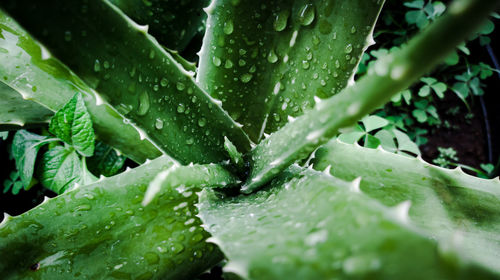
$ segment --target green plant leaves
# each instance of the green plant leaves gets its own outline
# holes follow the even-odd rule
[[[58,194],[65,192],[69,188],[73,187],[75,183],[79,183],[82,178],[82,164],[75,149],[68,147],[57,146],[50,149],[42,156],[40,167],[40,181],[42,185]]]
[[[2,81],[18,93],[20,97],[16,99],[21,101],[20,96],[29,104],[33,101],[53,111],[59,110],[77,93],[81,93],[87,108],[92,117],[93,126],[99,138],[119,150],[130,158],[137,162],[143,162],[149,158],[154,158],[160,155],[160,151],[147,140],[141,140],[140,135],[136,129],[125,122],[123,117],[118,114],[113,108],[103,102],[97,93],[90,88],[80,79],[50,54],[48,50],[37,42],[10,17],[4,11],[0,9],[0,51],[0,76]],[[120,137],[116,137],[115,130],[120,131]],[[8,107],[1,110],[9,111],[14,108]],[[21,112],[16,110],[15,114],[20,116]],[[23,103],[23,107],[30,106]],[[16,108],[22,105],[18,104]]]
[[[200,64],[197,80],[213,97],[220,99],[232,118],[241,123],[252,140],[256,142],[263,137],[263,133],[272,133],[287,123],[288,116],[298,116],[315,104],[315,97],[326,98],[342,90],[353,77],[356,67],[363,52],[372,41],[371,32],[381,7],[384,1],[310,1],[298,0],[276,1],[247,1],[215,0],[208,8],[207,30],[200,56]]]
[[[147,185],[160,171],[170,168],[174,163],[167,157],[161,157],[139,167],[89,185],[72,190],[45,202],[34,209],[17,217],[6,217],[0,225],[0,253],[2,257],[0,264],[0,273],[3,279],[70,279],[77,278],[100,279],[191,279],[222,260],[223,256],[215,246],[204,241],[209,236],[200,226],[200,221],[196,216],[198,210],[194,207],[197,197],[192,190],[188,189],[181,193],[173,188],[163,188],[157,199],[144,208],[141,204]]]
[[[489,180],[482,179],[468,175],[458,168],[453,170],[437,167],[424,162],[419,158],[408,158],[381,150],[368,149],[332,140],[317,151],[313,160],[314,168],[320,170],[327,168],[332,175],[345,180],[350,180],[361,177],[360,190],[365,194],[391,207],[408,200],[412,202],[408,214],[413,224],[426,233],[439,239],[450,240],[456,240],[454,246],[460,249],[461,254],[499,274],[500,268],[498,261],[500,249],[500,210],[498,206],[500,198],[500,182],[498,178]]]
[[[64,107],[57,111],[51,120],[49,126],[49,131],[59,138],[73,147],[82,155],[88,157],[92,156],[94,152],[95,137],[91,119],[83,101],[81,94],[77,93],[73,97]]]
[[[19,172],[19,176],[23,185],[28,188],[32,179],[35,167],[35,161],[39,150],[42,145],[48,143],[43,141],[47,139],[47,137],[36,135],[38,134],[31,133],[25,130],[19,130],[14,136],[12,144],[12,155],[16,163],[16,167]]]
[[[393,208],[382,206],[363,194],[358,193],[359,181],[348,183],[315,171],[300,171],[295,166],[278,175],[267,188],[249,196],[221,197],[208,190],[203,191],[199,202],[200,216],[207,229],[214,236],[209,240],[219,245],[229,260],[224,270],[238,274],[245,279],[432,279],[466,279],[470,277],[486,278],[492,277],[492,273],[470,264],[466,254],[462,255],[445,240],[437,241],[419,233],[407,219],[409,203],[403,203]]]
[[[50,51],[64,62],[88,84],[97,90],[102,98],[112,105],[140,130],[143,136],[152,140],[159,149],[174,157],[182,163],[204,163],[217,162],[227,159],[223,146],[224,136],[228,137],[241,151],[247,151],[251,148],[248,138],[240,127],[220,108],[218,104],[195,84],[191,74],[186,72],[162,46],[135,23],[109,2],[99,0],[62,2],[53,0],[42,4],[29,1],[3,1],[1,5],[28,30],[46,45]],[[52,30],[45,35],[44,30]]]

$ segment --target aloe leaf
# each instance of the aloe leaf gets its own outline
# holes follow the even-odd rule
[[[109,1],[118,7],[133,20],[142,25],[148,25],[150,33],[163,45],[169,48],[177,50],[183,50],[193,37],[203,29],[203,22],[207,16],[201,10],[209,4],[209,0],[186,0],[182,1],[174,0],[111,0]]]
[[[0,80],[0,108],[3,108],[0,112],[0,127],[21,127],[27,124],[37,124],[41,123],[46,124],[49,120],[53,113],[53,112],[42,106],[34,102],[26,101],[14,90]],[[1,48],[0,52],[2,52]]]
[[[474,264],[468,257],[445,240],[435,240],[418,232],[407,219],[407,202],[393,208],[381,205],[374,200],[358,192],[359,180],[350,183],[310,170],[303,171],[291,168],[282,173],[265,189],[248,196],[228,197],[221,198],[212,191],[204,190],[199,201],[200,217],[213,237],[208,240],[219,245],[229,260],[224,270],[240,275],[246,279],[467,279],[471,277],[486,278],[493,277],[493,273]]]
[[[129,170],[116,176],[104,179],[90,185],[77,188],[47,201],[35,208],[17,217],[8,217],[0,224],[0,272],[3,279],[73,279],[77,278],[98,279],[190,279],[220,261],[222,256],[219,250],[213,245],[204,242],[208,235],[200,226],[200,221],[196,216],[197,210],[194,206],[198,196],[187,190],[182,193],[172,188],[164,188],[157,199],[144,208],[141,203],[146,188],[157,173],[170,167],[175,163],[167,157],[160,157],[137,168]]]
[[[352,86],[348,87],[338,94],[317,104],[313,110],[309,111],[270,136],[254,148],[251,153],[251,169],[249,178],[242,188],[243,192],[248,193],[257,189],[296,160],[305,158],[315,149],[337,134],[339,129],[353,125],[364,116],[390,100],[391,96],[403,90],[447,56],[468,34],[474,31],[497,5],[500,1],[480,0],[457,0],[451,3],[446,14],[427,27],[424,31],[411,40],[408,45],[379,59],[369,72]]]
[[[196,165],[182,166],[176,164],[164,171],[160,172],[150,184],[147,190],[142,203],[144,206],[149,204],[160,192],[164,188],[169,188],[180,187],[180,191],[188,185],[194,185],[198,187],[223,188],[234,186],[241,181],[222,166],[217,164]]]
[[[170,54],[138,25],[127,17],[117,8],[108,2],[99,0],[62,2],[54,0],[42,3],[27,1],[4,1],[0,4],[31,33],[47,45],[51,52],[69,66],[86,82],[97,90],[99,94],[139,128],[163,151],[174,157],[182,163],[203,163],[218,162],[227,158],[223,146],[225,135],[237,146],[247,152],[250,148],[248,138],[240,127],[220,108],[216,102],[196,85],[191,75],[183,70]],[[43,31],[50,30],[49,34]]]
[[[388,206],[393,206],[407,200],[411,201],[411,207],[409,211],[410,218],[415,225],[435,236],[444,238],[452,236],[460,242],[466,253],[477,261],[500,274],[500,233],[500,182],[498,178],[487,180],[467,175],[459,168],[453,170],[441,168],[427,163],[420,158],[411,158],[395,154],[380,149],[370,149],[343,143],[337,140],[333,140],[316,151],[313,161],[315,169],[322,170],[330,166],[329,172],[336,177],[346,180],[351,180],[361,176],[360,190],[367,195],[374,198]]]
[[[0,9],[0,49],[5,51],[0,51],[0,80],[16,91],[28,103],[35,102],[55,112],[61,108],[78,92],[82,93],[85,104],[92,117],[94,128],[99,138],[117,149],[135,161],[142,162],[149,158],[154,158],[161,155],[160,151],[147,140],[141,140],[140,135],[135,128],[124,123],[124,119],[108,104],[104,104],[97,94],[56,59],[52,57],[48,51],[28,34],[10,17]],[[116,137],[113,131],[120,131],[120,137]],[[2,111],[11,109],[2,106]],[[20,114],[25,112],[16,112]]]
[[[373,42],[372,30],[384,1],[366,1],[362,0],[334,1],[301,0],[273,1],[262,0],[256,1],[214,0],[207,10],[208,15],[207,28],[202,49],[200,53],[200,66],[197,81],[214,97],[222,100],[223,106],[236,121],[240,122],[253,141],[257,142],[264,133],[274,132],[286,123],[288,116],[298,116],[315,104],[314,97],[325,98],[331,96],[343,89],[354,75],[355,70],[364,51]]]

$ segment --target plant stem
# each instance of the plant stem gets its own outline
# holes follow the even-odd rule
[[[429,71],[446,57],[460,43],[471,33],[475,31],[500,1],[494,0],[456,0],[450,5],[446,14],[425,29],[398,52],[392,53],[378,60],[371,71],[354,85],[345,89],[337,95],[317,104],[314,109],[308,112],[262,142],[251,151],[251,168],[249,177],[241,192],[250,193],[256,190],[271,179],[278,173],[297,160],[307,157],[311,152],[337,134],[338,129],[353,125],[365,115],[386,103],[395,94],[406,88],[422,75]]]

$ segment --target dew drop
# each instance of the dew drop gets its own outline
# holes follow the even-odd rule
[[[160,82],[160,84],[162,87],[166,87],[168,84],[168,80],[166,78],[162,78]]]
[[[206,124],[206,119],[202,117],[203,118],[198,119],[198,124],[200,127],[204,127]]]
[[[185,85],[181,82],[177,82],[176,86],[177,90],[182,91],[185,89]]]
[[[221,59],[219,57],[215,56],[212,58],[212,60],[213,64],[217,67],[219,67],[221,64]]]
[[[99,60],[97,58],[94,63],[94,70],[95,72],[99,72],[101,69],[101,65]]]
[[[347,44],[349,45],[346,45],[345,49],[345,53],[349,54],[350,53],[354,50],[353,49],[352,44]]]
[[[243,83],[247,83],[252,79],[253,75],[248,73],[243,74],[240,78],[240,79]]]
[[[185,108],[186,109],[184,104],[182,103],[180,103],[177,108],[177,112],[180,113],[181,113],[185,112]]]
[[[351,30],[351,34],[355,34],[356,32],[356,27],[354,26],[352,26],[350,32]]]
[[[306,26],[310,25],[314,20],[315,16],[315,10],[313,4],[305,4],[301,9],[299,13],[299,21],[301,25]]]
[[[229,59],[227,59],[224,66],[226,69],[229,69],[233,67],[233,62]]]
[[[224,23],[224,25],[223,30],[225,34],[229,35],[233,32],[234,28],[232,20],[229,20]]]
[[[282,10],[284,11],[280,11],[276,17],[274,22],[273,25],[274,29],[279,32],[280,31],[284,30],[286,28],[288,19],[290,12],[287,10]]]
[[[186,144],[188,145],[192,145],[194,143],[194,139],[192,138],[190,138],[186,140]]]
[[[267,57],[268,62],[270,63],[274,63],[278,61],[278,57],[275,52],[274,49],[271,49]]]
[[[143,116],[149,111],[150,103],[149,96],[147,92],[142,92],[139,96],[139,104],[137,113],[139,116]]]
[[[159,118],[157,118],[155,122],[155,127],[156,129],[161,130],[163,128],[164,124],[164,122]]]

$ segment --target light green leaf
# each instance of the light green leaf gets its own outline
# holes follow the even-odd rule
[[[92,156],[94,152],[95,137],[91,119],[83,101],[81,94],[77,92],[68,103],[55,113],[49,125],[49,131],[73,147],[82,155],[88,157]]]
[[[404,2],[403,5],[410,8],[421,9],[424,7],[425,2],[422,0],[414,0],[416,1],[412,1]]]
[[[224,147],[229,155],[232,162],[232,163],[241,168],[244,164],[243,156],[237,149],[231,141],[226,137],[225,136]]]
[[[436,94],[440,99],[443,99],[444,97],[444,93],[447,89],[447,85],[441,82],[439,82],[432,85],[432,88]]]
[[[120,111],[129,122],[133,124],[161,150],[183,163],[203,163],[218,162],[228,158],[223,147],[225,135],[243,152],[250,150],[250,141],[243,131],[219,106],[216,102],[195,84],[191,73],[186,72],[165,49],[140,26],[128,18],[115,6],[106,1],[99,0],[53,1],[44,4],[29,0],[2,1],[1,5],[21,24],[32,34],[37,37],[51,52],[65,63],[88,84],[94,88],[102,98]],[[82,16],[82,6],[85,6],[85,16]],[[46,37],[44,30],[52,30]]]
[[[213,97],[220,99],[232,118],[242,124],[243,128],[254,142],[275,131],[288,122],[288,116],[296,117],[314,105],[318,98],[323,99],[339,92],[353,79],[356,67],[364,51],[372,43],[372,29],[384,1],[371,1],[355,0],[347,1],[291,0],[270,2],[266,0],[246,1],[214,0],[207,11],[209,14],[204,42],[200,54],[200,64],[197,80]]]
[[[201,227],[194,204],[198,200],[193,190],[188,188],[181,192],[172,188],[162,189],[159,199],[145,207],[140,204],[148,184],[158,173],[171,167],[174,163],[168,157],[161,157],[139,167],[89,185],[66,192],[19,216],[5,218],[0,225],[0,250],[2,258],[0,265],[0,274],[3,279],[73,279],[77,278],[90,279],[167,279],[178,280],[193,279],[198,275],[221,261],[223,256],[215,245],[204,242],[208,235]]]
[[[424,97],[428,96],[430,93],[430,87],[427,85],[423,85],[425,86],[421,87],[418,93],[419,96]]]
[[[81,162],[74,148],[68,147],[57,146],[50,149],[43,155],[41,164],[40,165],[40,181],[42,185],[58,194],[62,194],[69,188],[73,187],[75,183],[79,183],[82,179],[82,169]]]
[[[313,160],[315,170],[322,170],[329,166],[332,175],[345,180],[350,180],[361,177],[360,190],[365,194],[378,200],[384,204],[391,207],[408,200],[412,202],[409,211],[409,217],[412,223],[422,231],[432,236],[437,240],[445,240],[452,241],[452,247],[459,249],[461,256],[466,257],[496,273],[500,274],[500,264],[497,260],[500,256],[500,210],[498,206],[500,201],[500,181],[496,179],[487,180],[467,175],[460,169],[444,169],[424,162],[419,158],[411,158],[398,155],[381,150],[367,149],[333,140],[317,151]]]
[[[418,122],[423,123],[425,123],[427,120],[427,115],[425,111],[421,109],[416,109],[412,111],[412,115],[416,118]]]
[[[14,136],[12,144],[12,155],[16,163],[16,167],[19,172],[22,184],[27,187],[30,183],[32,179],[35,167],[35,163],[38,152],[42,145],[48,143],[44,141],[47,137],[36,135],[38,134],[31,133],[25,130],[18,130]]]
[[[347,182],[313,171],[301,171],[291,167],[276,178],[266,189],[248,196],[221,197],[206,189],[202,192],[199,203],[200,217],[213,237],[211,241],[218,244],[229,260],[223,270],[235,273],[246,279],[412,279],[450,279],[493,276],[493,273],[469,262],[469,257],[458,248],[450,245],[451,241],[443,238],[433,239],[428,235],[420,233],[408,219],[408,202],[393,208],[386,207],[358,192],[359,181]]]
[[[366,132],[370,132],[377,129],[381,128],[389,124],[389,121],[381,117],[374,115],[369,115],[371,116],[364,117],[361,121],[363,124]]]

